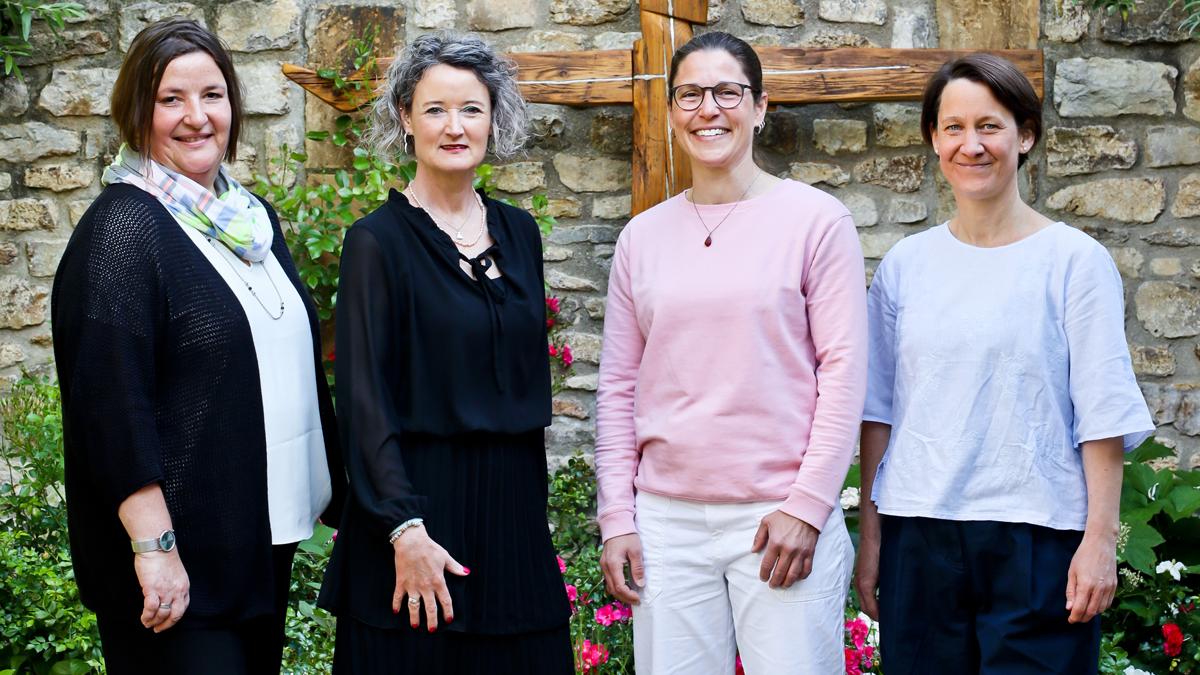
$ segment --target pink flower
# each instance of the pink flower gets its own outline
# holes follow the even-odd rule
[[[556,347],[553,344],[549,345],[549,356],[554,357],[558,355],[558,351]]]
[[[562,353],[562,360],[565,366],[571,366],[573,362],[573,356],[569,345],[564,344],[561,351]]]
[[[565,561],[561,557],[556,555],[556,559],[560,572],[561,573],[565,573],[567,568]]]
[[[745,675],[745,673],[740,654],[737,654],[735,662],[735,675]]]
[[[547,318],[546,321],[546,327],[549,328],[553,327],[555,324],[555,322],[553,318]]]
[[[552,313],[557,313],[560,311],[559,298],[551,296],[546,298],[546,305],[548,309]]]
[[[844,656],[846,671],[846,675],[861,675],[861,669],[858,654],[853,648],[847,647],[844,650]]]
[[[606,626],[610,626],[614,621],[613,610],[613,606],[610,604],[597,609],[595,613],[595,621],[600,624]]]
[[[589,640],[585,639],[580,648],[580,659],[583,671],[587,671],[606,663],[609,657],[609,650],[603,645],[598,643],[594,644]]]
[[[332,533],[331,540],[332,542],[336,542],[338,537],[338,531],[336,530]]]
[[[866,623],[861,619],[854,619],[845,623],[845,628],[849,634],[854,645],[857,650],[862,650],[869,632],[869,628]]]
[[[631,607],[618,601],[613,603],[614,611],[614,619],[619,622],[627,621],[632,618],[632,612]]]

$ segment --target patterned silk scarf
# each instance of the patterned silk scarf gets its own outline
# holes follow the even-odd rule
[[[259,200],[244,188],[221,167],[214,186],[219,196],[190,179],[148,158],[144,159],[123,144],[113,162],[102,175],[102,184],[123,183],[135,186],[155,196],[179,223],[193,228],[221,242],[242,259],[251,262],[262,262],[271,252],[273,232],[268,213]]]

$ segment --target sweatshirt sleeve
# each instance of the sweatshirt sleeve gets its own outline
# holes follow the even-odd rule
[[[597,399],[597,426],[595,456],[598,489],[598,517],[602,540],[635,532],[634,517],[634,481],[640,459],[640,452],[637,446],[634,419],[635,390],[645,342],[638,323],[631,288],[628,228],[618,240],[611,268],[606,307]]]
[[[811,430],[799,471],[781,511],[805,521],[819,530],[823,527],[836,503],[853,454],[865,398],[867,370],[867,334],[865,272],[861,248],[852,219],[846,214],[839,218],[826,233],[816,248],[804,286],[809,327],[816,364],[817,394]]]

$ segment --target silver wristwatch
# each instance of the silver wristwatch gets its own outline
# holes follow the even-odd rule
[[[156,551],[168,552],[174,549],[176,544],[175,532],[171,529],[163,531],[157,538],[145,540],[132,541],[131,545],[134,553],[144,553]]]

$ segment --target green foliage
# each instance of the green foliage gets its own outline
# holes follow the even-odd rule
[[[294,560],[288,613],[285,631],[284,672],[294,675],[323,675],[331,672],[335,635],[336,619],[325,610],[317,607],[316,602],[325,569],[333,549],[334,530],[319,524],[310,538],[300,543]]]
[[[81,605],[71,564],[63,489],[63,463],[60,403],[57,386],[43,378],[24,376],[0,402],[0,461],[5,477],[0,484],[0,576],[5,582],[0,584],[0,669],[9,668],[15,673],[64,675],[103,671],[95,616]]]
[[[0,0],[0,55],[4,62],[4,76],[14,75],[23,81],[23,76],[16,62],[17,58],[31,55],[32,47],[30,39],[33,28],[33,21],[37,19],[45,22],[56,37],[67,19],[85,17],[83,5],[73,2],[44,2],[40,0]]]
[[[1073,0],[1074,4],[1087,6],[1093,9],[1100,10],[1110,15],[1119,12],[1123,21],[1127,21],[1131,13],[1135,12],[1141,0]],[[1172,0],[1170,7],[1174,7],[1182,3],[1185,19],[1180,23],[1180,28],[1194,34],[1200,26],[1200,0]]]

